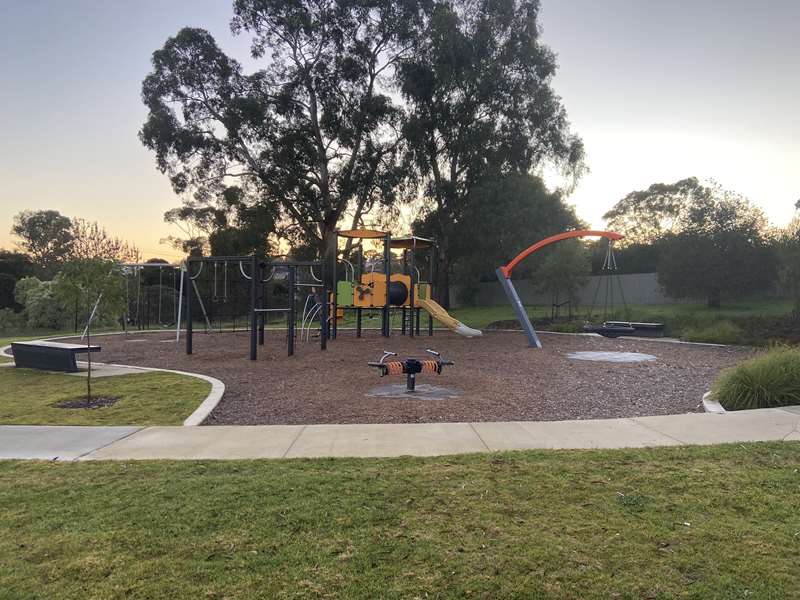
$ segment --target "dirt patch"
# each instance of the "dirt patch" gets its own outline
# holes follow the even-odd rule
[[[86,397],[80,398],[72,399],[53,404],[54,408],[71,409],[98,409],[110,406],[116,403],[120,398],[116,396],[101,397],[94,397],[87,403]]]
[[[436,332],[435,336],[381,338],[379,332],[369,331],[358,340],[352,331],[340,331],[339,338],[330,342],[328,350],[321,353],[318,341],[298,342],[294,358],[286,357],[285,332],[269,332],[256,362],[248,359],[248,333],[195,334],[193,355],[187,357],[182,346],[166,342],[174,333],[149,333],[150,343],[127,344],[124,335],[98,337],[103,362],[191,371],[222,379],[227,392],[205,423],[209,425],[241,424],[390,423],[590,419],[681,413],[700,410],[701,395],[708,389],[719,371],[754,355],[751,349],[682,344],[625,338],[542,334],[543,350],[530,349],[522,332],[487,331],[482,338],[467,339],[448,332]],[[420,375],[417,382],[451,389],[458,397],[433,401],[368,396],[370,390],[390,382],[365,364],[379,359],[384,348],[398,353],[400,360],[407,357],[426,358],[425,348],[434,348],[456,364],[439,375]],[[656,356],[656,361],[621,364],[569,360],[566,354],[578,351],[639,352]],[[392,383],[405,381],[399,376]]]

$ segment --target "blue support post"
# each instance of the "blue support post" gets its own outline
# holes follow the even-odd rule
[[[517,318],[524,330],[528,338],[530,347],[543,348],[538,337],[510,278],[507,278],[500,268],[497,268],[496,274],[516,314]]]

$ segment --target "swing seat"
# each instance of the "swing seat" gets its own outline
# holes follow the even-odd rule
[[[609,338],[617,338],[623,336],[629,336],[637,334],[635,328],[626,323],[619,323],[613,326],[610,322],[606,322],[601,325],[595,325],[588,323],[583,326],[583,331],[587,333],[594,333]]]
[[[614,327],[619,326],[628,326],[633,327],[637,336],[650,337],[663,337],[664,325],[663,323],[633,322],[608,321],[603,324],[605,325]]]

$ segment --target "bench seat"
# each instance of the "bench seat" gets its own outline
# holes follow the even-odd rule
[[[101,347],[96,345],[89,346],[78,344],[44,341],[30,341],[26,342],[12,342],[11,346],[16,367],[66,372],[78,372],[76,354],[101,351]]]

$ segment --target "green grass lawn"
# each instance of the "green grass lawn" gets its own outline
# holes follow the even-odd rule
[[[211,386],[208,382],[195,378],[169,373],[145,373],[92,379],[93,396],[117,396],[121,398],[114,404],[103,408],[55,408],[53,404],[70,399],[85,398],[86,384],[85,378],[33,370],[4,367],[0,369],[0,425],[180,425],[208,395]]]
[[[800,485],[800,442],[646,450],[529,452],[424,459],[65,463],[0,462],[0,596],[11,598],[606,598],[791,598],[800,591],[800,514],[796,509]]]

